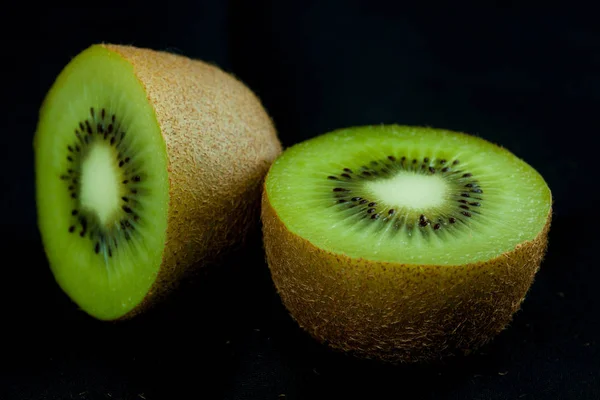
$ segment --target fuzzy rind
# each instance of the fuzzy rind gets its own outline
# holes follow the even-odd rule
[[[458,266],[420,265],[405,265],[354,258],[324,250],[288,230],[271,205],[265,188],[262,195],[262,210],[261,214],[266,258],[275,287],[292,318],[315,339],[339,351],[350,353],[360,358],[375,359],[391,363],[428,362],[440,360],[452,355],[469,353],[487,343],[506,327],[520,307],[534,279],[546,251],[551,212],[543,229],[534,240],[522,242],[514,249],[488,261]]]
[[[260,193],[264,177],[270,165],[280,153],[282,148],[273,123],[257,96],[242,82],[214,65],[179,55],[154,50],[121,45],[103,44],[102,46],[120,56],[132,65],[136,76],[145,89],[148,101],[153,107],[167,149],[170,202],[168,206],[168,224],[162,262],[155,281],[143,301],[120,319],[128,319],[144,311],[173,291],[190,270],[216,259],[230,248],[243,242],[249,230],[259,222]]]

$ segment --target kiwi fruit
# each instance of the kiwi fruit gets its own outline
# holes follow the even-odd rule
[[[262,198],[262,223],[267,262],[277,291],[293,319],[316,340],[342,352],[392,363],[437,362],[453,355],[465,355],[481,347],[506,328],[527,294],[546,251],[552,206],[551,191],[538,172],[508,150],[476,136],[442,129],[393,125],[344,128],[287,147],[272,165],[265,180]]]
[[[238,79],[217,67],[199,60],[155,50],[122,45],[94,44],[73,57],[60,73],[46,95],[41,107],[34,141],[37,218],[43,245],[53,275],[59,285],[80,309],[99,320],[120,320],[133,317],[172,293],[188,272],[217,258],[233,246],[241,244],[252,227],[258,228],[262,182],[269,166],[282,149],[274,125],[256,95]]]

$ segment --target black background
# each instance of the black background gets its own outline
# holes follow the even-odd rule
[[[2,155],[3,265],[0,281],[1,332],[0,399],[338,399],[354,395],[367,399],[600,399],[600,303],[597,287],[600,277],[597,262],[597,143],[600,88],[600,34],[595,13],[571,4],[565,7],[483,6],[435,6],[430,2],[392,3],[372,1],[293,1],[235,0],[131,4],[88,1],[74,9],[22,3],[23,9],[2,9],[2,96],[4,150]],[[260,96],[276,124],[284,147],[336,128],[366,124],[395,123],[432,126],[469,132],[504,145],[544,175],[556,200],[548,254],[524,304],[511,326],[478,354],[436,366],[391,367],[354,360],[317,345],[290,320],[273,289],[260,247],[260,231],[254,232],[253,245],[187,283],[172,300],[147,315],[124,324],[103,324],[84,315],[59,291],[49,271],[36,226],[32,140],[41,101],[60,70],[77,53],[93,43],[105,41],[167,50],[213,62],[238,76]]]

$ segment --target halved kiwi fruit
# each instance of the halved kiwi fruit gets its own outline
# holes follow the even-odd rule
[[[552,203],[551,193],[543,178],[530,166],[507,150],[475,136],[433,128],[386,125],[349,128],[328,133],[290,147],[273,163],[265,181],[262,202],[263,233],[268,264],[277,290],[293,318],[317,340],[361,357],[393,362],[432,361],[449,355],[472,351],[487,342],[508,325],[526,295],[546,250]]]
[[[261,185],[269,166],[282,149],[273,124],[257,97],[242,83],[217,67],[179,55],[128,46],[101,44],[91,46],[72,59],[59,75],[43,102],[34,141],[37,205],[39,228],[51,269],[59,285],[83,311],[101,320],[123,319],[137,314],[171,291],[192,266],[199,265],[241,241],[253,224],[258,223]]]

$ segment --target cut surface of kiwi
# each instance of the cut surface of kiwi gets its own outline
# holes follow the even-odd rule
[[[421,129],[378,128],[364,128],[339,132],[334,135],[325,135],[290,148],[273,166],[267,185],[270,202],[289,229],[319,247],[327,250],[378,261],[456,265],[490,259],[513,248],[522,241],[534,239],[544,226],[550,206],[550,195],[545,183],[538,173],[505,150],[472,136],[454,135],[441,131]]]
[[[268,166],[280,149],[272,124],[256,98],[244,85],[215,67],[177,55],[125,46],[94,45],[79,54],[64,68],[44,100],[34,141],[38,219],[44,245],[54,276],[62,288],[83,310],[100,319],[112,320],[135,314],[152,298],[169,291],[186,269],[241,238],[252,221],[252,210],[259,205],[260,184]],[[210,216],[226,211],[232,212],[245,212],[247,219]],[[214,198],[228,195],[226,201]]]
[[[399,360],[434,358],[458,348],[473,348],[482,344],[505,326],[524,298],[545,250],[552,203],[551,193],[543,178],[530,166],[507,150],[475,136],[439,129],[390,125],[348,128],[325,134],[290,147],[274,162],[267,176],[263,194],[263,223],[267,258],[276,286],[293,317],[312,334],[336,347],[370,356]]]

